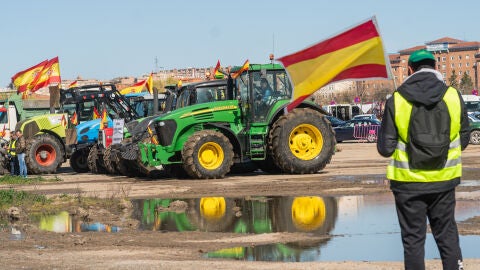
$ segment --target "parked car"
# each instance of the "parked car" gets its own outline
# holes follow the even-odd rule
[[[376,142],[379,130],[381,126],[381,122],[377,119],[353,119],[348,121],[347,121],[342,125],[334,128],[336,140],[337,142],[341,142],[345,140],[366,140],[369,142]]]
[[[468,115],[471,120],[475,122],[480,122],[480,112],[476,111],[474,112],[468,112]]]
[[[342,120],[333,116],[329,115],[326,116],[326,117],[331,123],[332,127],[335,127],[343,125],[346,122]]]
[[[360,115],[355,115],[352,119],[352,120],[357,119],[378,119],[375,114],[358,114]]]
[[[479,145],[480,143],[480,120],[475,117],[474,115],[469,113],[468,118],[469,118],[470,128],[470,143],[475,145]]]

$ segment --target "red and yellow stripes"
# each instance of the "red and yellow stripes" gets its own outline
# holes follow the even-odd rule
[[[286,67],[294,86],[294,90],[291,103],[288,107],[288,111],[292,109],[316,91],[327,84],[337,81],[348,79],[385,78],[389,77],[386,66],[386,61],[382,42],[373,19],[372,19],[340,34],[296,53],[278,59]]]

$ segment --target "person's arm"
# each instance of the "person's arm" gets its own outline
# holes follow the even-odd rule
[[[378,136],[377,143],[377,150],[379,154],[385,157],[390,157],[394,152],[396,148],[398,140],[398,133],[397,129],[395,125],[395,112],[393,96],[388,99],[386,103],[381,126]]]
[[[470,126],[468,117],[468,113],[465,107],[465,105],[462,97],[460,93],[459,92],[459,96],[461,101],[461,119],[460,124],[461,122],[460,135],[461,147],[462,151],[465,150],[469,143],[470,139]]]

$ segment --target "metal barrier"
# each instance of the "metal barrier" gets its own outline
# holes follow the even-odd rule
[[[381,126],[379,125],[355,125],[354,128],[353,137],[356,139],[362,140],[366,140],[370,142],[375,142],[377,139],[378,134]]]

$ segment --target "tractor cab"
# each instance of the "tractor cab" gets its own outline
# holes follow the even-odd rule
[[[272,109],[277,102],[281,100],[290,100],[292,91],[292,87],[285,70],[280,65],[276,64],[261,65],[251,64],[249,70],[240,75],[235,81],[239,96],[242,106],[244,115],[251,115],[250,122],[266,122],[269,114],[273,113]]]

